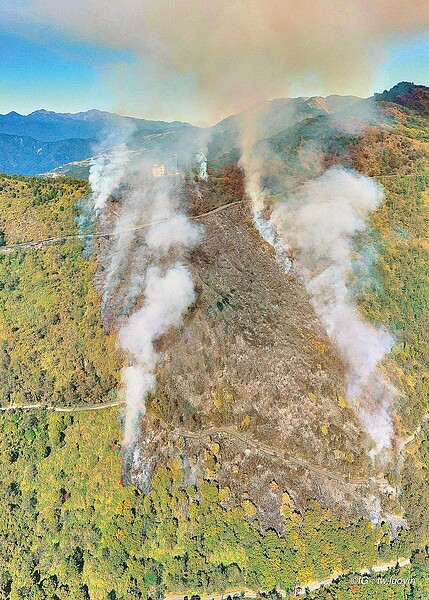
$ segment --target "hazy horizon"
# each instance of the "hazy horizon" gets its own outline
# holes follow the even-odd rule
[[[180,122],[189,124],[196,127],[209,128],[226,119],[240,113],[235,113],[227,114],[219,120],[207,125],[199,125],[190,121],[184,121],[179,119],[150,117],[143,114],[139,115],[122,113],[112,110],[103,109],[93,106],[87,109],[83,109],[74,111],[70,111],[47,109],[43,106],[27,112],[22,112],[18,111],[13,108],[4,112],[0,112],[0,116],[6,116],[13,113],[22,116],[29,116],[40,112],[64,115],[72,115],[85,114],[91,112],[96,112],[114,114],[126,118],[147,120],[154,121],[160,121],[169,123]],[[241,112],[248,110],[258,104],[268,103],[283,100],[296,99],[301,98],[307,100],[314,98],[321,98],[325,99],[333,96],[346,97],[354,97],[360,100],[370,99],[375,94],[381,93],[392,88],[393,86],[403,82],[398,80],[395,84],[378,90],[374,90],[370,96],[357,96],[353,94],[337,94],[319,95],[321,94],[277,97],[250,104],[246,107]],[[406,82],[418,86],[427,86],[425,83]]]
[[[142,3],[126,0],[120,4],[81,0],[72,3],[49,0],[18,0],[0,7],[0,66],[2,73],[0,112],[32,113],[41,107],[56,112],[84,112],[93,108],[146,119],[177,120],[209,126],[260,101],[285,97],[343,95],[369,96],[404,80],[429,85],[429,32],[429,8],[416,0],[382,2],[333,0],[316,5],[309,0],[297,4],[276,0],[261,4],[255,0],[179,3],[168,0],[148,0]]]

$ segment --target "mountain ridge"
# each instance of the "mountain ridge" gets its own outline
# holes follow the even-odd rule
[[[46,142],[38,140],[30,136],[23,136],[8,134],[0,134],[0,171],[25,175],[50,170],[61,164],[82,160],[86,158],[92,153],[96,142],[94,138],[90,139],[72,138],[63,140]]]
[[[15,135],[25,135],[41,141],[59,141],[71,138],[78,138],[87,139],[101,136],[106,129],[117,129],[119,133],[126,132],[132,127],[137,130],[146,129],[153,131],[161,131],[172,127],[189,127],[188,123],[178,121],[168,122],[157,120],[151,120],[119,115],[115,113],[93,109],[86,111],[74,113],[60,113],[43,109],[39,109],[27,115],[23,115],[15,111],[0,115],[0,133]]]
[[[174,162],[174,153],[179,153],[179,161],[186,167],[193,163],[196,152],[206,149],[210,159],[221,166],[228,162],[236,162],[239,158],[239,143],[241,123],[247,119],[258,122],[257,140],[267,139],[285,132],[305,119],[340,117],[338,121],[344,121],[348,127],[360,126],[371,121],[374,103],[395,103],[410,110],[414,110],[425,115],[429,115],[429,87],[401,81],[390,89],[366,99],[355,96],[343,96],[337,95],[290,98],[280,98],[255,104],[241,113],[229,116],[208,128],[201,128],[185,122],[175,121],[169,122],[147,120],[94,109],[75,113],[58,113],[41,108],[25,116],[13,111],[0,116],[0,171],[25,175],[35,175],[61,168],[61,173],[67,173],[66,164],[89,159],[96,154],[128,139],[131,148],[141,150],[151,149],[160,161],[168,164]],[[49,148],[50,160],[45,160],[46,143],[58,144]],[[19,144],[13,136],[25,138],[26,143]],[[67,156],[67,161],[55,162],[62,159]]]
[[[374,99],[377,101],[384,101],[393,102],[422,113],[426,116],[429,116],[429,87],[422,85],[417,85],[412,82],[403,81],[398,83],[389,90],[385,90],[379,94],[374,94]]]

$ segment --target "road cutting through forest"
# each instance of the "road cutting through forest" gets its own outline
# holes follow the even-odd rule
[[[198,439],[204,436],[215,435],[227,435],[235,438],[247,446],[274,458],[278,458],[287,463],[307,469],[323,477],[342,483],[346,483],[357,486],[367,486],[371,484],[382,485],[389,485],[387,480],[382,477],[352,478],[326,470],[322,467],[302,458],[295,457],[283,449],[269,447],[259,443],[243,435],[234,428],[225,426],[226,427],[212,427],[204,429],[199,432],[193,432],[179,428],[175,429],[170,432],[171,436],[181,436],[185,438]],[[71,413],[96,411],[123,406],[126,402],[118,400],[110,402],[92,405],[84,404],[68,407],[64,407],[52,406],[44,404],[11,405],[0,407],[0,411],[7,412],[12,412],[18,410],[45,410],[49,412]],[[420,431],[421,427],[420,425],[414,433],[404,440],[400,447],[400,453],[404,450],[408,444],[412,443]]]
[[[295,596],[302,596],[308,593],[330,585],[338,578],[354,574],[352,573],[335,573],[332,577],[322,580],[297,585],[294,591],[288,592],[281,590],[279,592],[283,598]],[[395,560],[376,564],[360,571],[355,575],[363,577],[371,575],[371,573],[377,574],[382,573],[394,568],[406,566],[410,564],[410,559],[399,557]],[[207,596],[196,596],[201,600],[226,600],[229,596],[234,600],[240,600],[240,598],[257,598],[257,592],[248,590],[233,591]],[[184,600],[185,595],[171,594],[167,594],[163,600]],[[191,594],[188,594],[188,598],[192,598]]]
[[[17,243],[0,247],[0,253],[6,253],[14,251],[29,249],[36,249],[48,245],[70,240],[83,240],[115,237],[120,233],[126,231],[136,231],[148,228],[153,225],[165,222],[169,219],[161,219],[146,223],[141,224],[131,228],[124,228],[120,230],[82,234],[74,234],[57,237],[47,238],[43,239]],[[204,213],[188,217],[192,220],[198,220],[237,205],[247,204],[251,202],[248,198],[222,205]]]
[[[147,228],[155,224],[161,223],[169,219],[161,219],[155,221],[141,224],[131,228],[126,228],[116,231],[97,232],[86,234],[73,234],[62,236],[24,242],[4,246],[0,247],[0,253],[6,253],[22,249],[39,248],[47,245],[69,240],[80,240],[104,238],[116,237],[121,231],[136,231]],[[209,211],[193,216],[188,216],[192,220],[198,220],[237,205],[249,204],[253,201],[248,198],[242,198],[244,199],[224,204]],[[396,178],[426,176],[421,174],[411,174],[406,176],[388,175],[380,175],[374,179]],[[294,189],[287,193],[292,194],[298,190]],[[282,194],[276,194],[277,197]]]

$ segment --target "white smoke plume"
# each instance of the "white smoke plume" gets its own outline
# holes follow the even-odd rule
[[[196,157],[199,167],[199,177],[205,181],[207,181],[208,177],[208,173],[207,168],[208,163],[206,153],[206,151],[201,150],[197,153]]]
[[[128,153],[126,145],[122,144],[109,152],[99,154],[92,158],[90,165],[89,181],[92,191],[92,198],[95,212],[97,213],[103,209],[110,195],[117,190],[124,176],[128,159]]]
[[[145,413],[145,407],[143,399],[151,392],[156,389],[156,379],[154,373],[148,373],[143,366],[130,366],[123,369],[122,374],[122,382],[125,391],[126,413],[123,436],[123,444],[124,448],[128,448],[135,444],[140,420]]]
[[[179,179],[153,178],[150,174],[151,160],[133,160],[126,164],[119,162],[119,177],[128,183],[121,190],[121,207],[114,229],[114,243],[111,247],[105,278],[102,311],[112,302],[120,317],[119,344],[126,354],[129,363],[122,373],[123,396],[126,404],[123,449],[127,457],[132,452],[139,437],[140,419],[145,413],[145,398],[156,389],[156,368],[158,356],[153,343],[171,327],[180,325],[186,309],[194,300],[195,296],[191,275],[180,262],[186,251],[194,247],[201,239],[202,227],[193,224],[181,210],[179,192]],[[136,302],[139,307],[128,319],[128,313]]]
[[[393,337],[383,329],[374,327],[363,320],[354,302],[353,296],[347,285],[352,266],[352,252],[353,236],[366,228],[368,215],[378,207],[384,196],[382,187],[368,177],[334,166],[317,179],[306,183],[294,194],[289,196],[274,209],[270,222],[284,234],[299,258],[304,281],[311,298],[312,305],[331,338],[336,344],[348,366],[348,378],[347,397],[351,404],[357,399],[360,403],[359,414],[364,430],[374,439],[378,452],[389,446],[392,433],[389,405],[395,390],[383,378],[378,366],[394,343]]]
[[[113,229],[113,235],[114,241],[108,259],[108,264],[106,274],[104,280],[104,287],[102,304],[101,308],[103,314],[106,305],[121,280],[123,273],[129,262],[133,260],[136,253],[134,247],[138,233],[138,227],[143,219],[148,221],[148,215],[150,199],[145,192],[145,185],[140,183],[127,169],[127,174],[123,176],[129,181],[132,179],[134,183],[133,187],[125,192],[125,189],[121,201],[121,209]],[[132,268],[132,272],[137,274],[135,279],[141,279],[141,272],[137,276],[138,270],[142,268],[144,261],[140,256],[137,262],[137,270]]]
[[[171,246],[179,245],[186,246],[190,249],[194,247],[201,240],[200,229],[191,223],[185,214],[181,213],[173,213],[169,218],[153,224],[148,231],[146,238],[147,245],[150,249],[161,252],[167,252]]]
[[[195,295],[192,277],[186,268],[177,263],[172,266],[162,275],[159,267],[149,267],[144,288],[145,300],[143,306],[135,313],[131,317],[121,329],[119,335],[119,342],[130,358],[132,365],[123,370],[123,380],[126,405],[126,414],[124,432],[124,450],[132,448],[138,437],[139,418],[145,413],[144,400],[148,393],[154,391],[156,384],[154,372],[158,358],[157,354],[154,348],[154,341],[162,335],[169,327],[181,325],[183,315],[187,308],[195,299]]]

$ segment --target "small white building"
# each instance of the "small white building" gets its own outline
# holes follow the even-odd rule
[[[165,175],[165,165],[163,164],[154,164],[152,168],[152,175],[155,177],[161,177]]]

